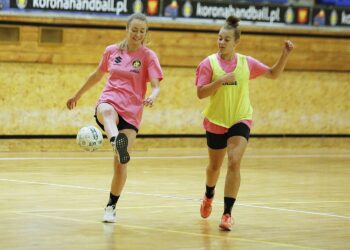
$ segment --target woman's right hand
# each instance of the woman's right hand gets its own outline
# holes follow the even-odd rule
[[[228,73],[226,74],[220,78],[221,83],[224,84],[229,84],[229,85],[234,83],[236,80],[234,73]]]
[[[66,105],[69,110],[71,110],[76,107],[78,99],[77,97],[72,97],[67,101]]]

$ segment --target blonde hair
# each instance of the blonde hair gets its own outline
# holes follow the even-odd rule
[[[128,30],[132,21],[136,19],[142,21],[146,23],[146,33],[148,30],[148,23],[147,19],[145,15],[141,13],[134,13],[129,17],[127,21],[126,28]],[[126,50],[127,48],[127,39],[125,38],[117,44],[119,49],[122,51]]]
[[[224,25],[223,26],[224,29],[233,30],[234,35],[234,39],[237,40],[240,38],[241,32],[239,25],[240,19],[240,18],[234,16],[230,16],[228,17],[227,17]]]

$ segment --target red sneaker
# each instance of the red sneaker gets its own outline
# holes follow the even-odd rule
[[[212,206],[213,198],[215,197],[213,197],[210,199],[208,198],[204,195],[201,205],[200,209],[200,213],[202,218],[206,218],[210,216],[212,210]]]
[[[232,215],[226,214],[224,214],[221,219],[221,222],[219,226],[222,230],[227,231],[231,231],[231,228],[233,224],[233,220],[231,216]]]

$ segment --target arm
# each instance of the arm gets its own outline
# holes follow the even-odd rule
[[[150,80],[152,91],[151,95],[144,100],[144,105],[147,106],[152,107],[160,91],[160,84],[159,79],[152,79]]]
[[[98,83],[102,78],[104,74],[98,67],[88,78],[85,83],[77,92],[74,96],[69,99],[68,100],[66,104],[67,108],[71,110],[72,109],[76,106],[78,101],[84,93],[88,91],[91,87]]]
[[[217,80],[205,85],[197,87],[197,95],[199,99],[202,99],[212,95],[225,83],[235,82],[235,77],[233,73],[228,73],[226,74]]]
[[[288,40],[284,42],[284,44],[283,49],[280,57],[276,63],[263,75],[267,78],[274,79],[278,78],[281,73],[283,72],[289,57],[291,51],[293,50],[294,46],[292,42]]]

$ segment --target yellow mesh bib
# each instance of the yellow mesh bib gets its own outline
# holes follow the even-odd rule
[[[210,97],[210,101],[206,108],[204,109],[203,114],[209,121],[223,127],[229,128],[240,120],[248,119],[252,119],[253,109],[250,102],[249,93],[249,69],[246,57],[243,55],[236,53],[237,57],[237,65],[234,71],[233,71],[237,81],[234,84],[230,83],[223,85]],[[209,60],[213,71],[212,82],[218,79],[226,73],[219,64],[216,54],[214,54],[209,56]]]

